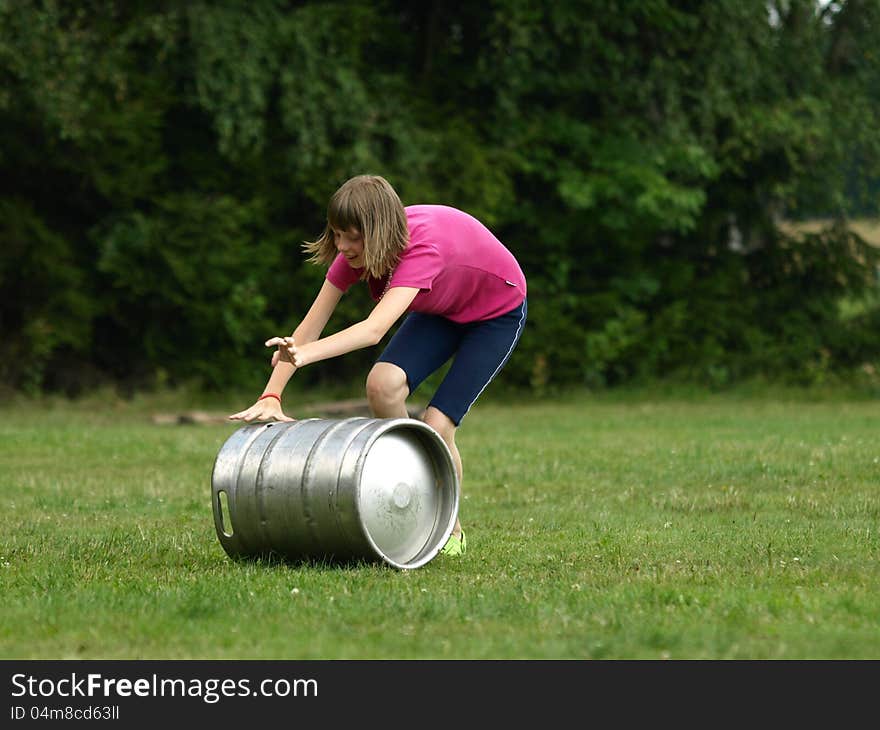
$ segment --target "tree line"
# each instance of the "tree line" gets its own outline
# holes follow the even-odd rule
[[[378,173],[391,180],[405,204],[440,203],[461,207],[485,222],[520,259],[529,281],[529,323],[504,380],[540,392],[563,386],[603,387],[670,376],[718,386],[758,375],[804,382],[874,367],[880,359],[877,251],[846,226],[854,215],[878,215],[880,161],[880,0],[713,0],[566,0],[286,1],[8,0],[0,3],[0,167],[0,381],[12,390],[78,393],[109,382],[129,389],[187,382],[211,389],[262,385],[267,369],[266,336],[293,331],[325,274],[306,260],[300,245],[321,232],[328,196],[351,174]],[[361,352],[303,371],[303,384],[360,378],[375,352]],[[363,316],[369,303],[364,291],[347,295],[328,328],[341,327]],[[778,222],[819,216],[832,222],[818,234],[784,234]]]

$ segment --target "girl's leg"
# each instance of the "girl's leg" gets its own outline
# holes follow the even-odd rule
[[[441,436],[452,454],[461,484],[463,475],[461,459],[455,441],[457,428],[468,411],[480,395],[504,366],[519,341],[527,316],[527,304],[525,300],[519,307],[495,319],[464,326],[452,364],[426,410],[425,419]],[[458,538],[462,537],[461,523],[457,520],[452,534]]]
[[[423,420],[435,430],[439,434],[450,450],[458,477],[461,486],[463,479],[463,472],[461,458],[455,443],[455,435],[457,428],[451,419],[441,411],[436,408],[431,406],[426,409]],[[457,517],[453,531],[453,535],[460,538],[462,533],[460,521]]]

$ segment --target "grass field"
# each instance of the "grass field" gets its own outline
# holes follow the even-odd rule
[[[479,659],[880,659],[880,438],[880,402],[870,398],[800,394],[648,396],[572,396],[558,401],[517,405],[481,404],[466,418],[458,439],[465,466],[461,517],[468,533],[469,551],[462,559],[439,557],[418,570],[400,571],[381,564],[348,565],[237,563],[226,557],[214,533],[209,479],[214,458],[235,424],[155,425],[148,416],[159,405],[148,401],[14,404],[0,408],[0,584],[0,658],[73,659]]]

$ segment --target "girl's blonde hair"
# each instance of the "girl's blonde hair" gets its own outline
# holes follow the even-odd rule
[[[323,233],[317,240],[304,243],[304,251],[310,254],[310,262],[330,265],[338,253],[334,241],[333,228],[344,231],[354,228],[362,234],[364,242],[364,277],[381,278],[393,270],[410,239],[404,206],[394,189],[383,177],[374,175],[360,175],[349,179],[334,193],[329,202],[327,212],[327,224]]]

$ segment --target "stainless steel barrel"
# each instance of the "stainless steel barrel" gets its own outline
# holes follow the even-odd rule
[[[212,500],[216,533],[227,554],[233,558],[275,555],[290,559],[314,559],[383,561],[395,567],[407,569],[420,567],[436,556],[452,532],[459,506],[460,484],[450,451],[438,433],[424,422],[408,418],[384,419],[382,418],[314,419],[244,425],[225,441],[215,460],[212,475]]]

